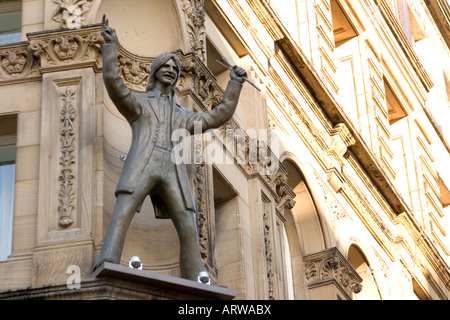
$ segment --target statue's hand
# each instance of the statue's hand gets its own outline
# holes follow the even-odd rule
[[[244,82],[247,75],[246,71],[242,68],[235,66],[234,65],[230,71],[230,79],[233,80],[243,83]]]
[[[105,43],[115,43],[117,38],[115,31],[115,30],[110,27],[109,26],[109,22],[106,18],[106,15],[103,15],[102,22],[102,28],[101,33],[105,41]]]

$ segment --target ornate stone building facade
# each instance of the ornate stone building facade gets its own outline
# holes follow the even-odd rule
[[[229,72],[215,61],[223,58],[246,69],[252,82],[261,90],[245,83],[236,114],[224,128],[208,133],[187,146],[192,191],[198,206],[199,244],[212,281],[236,291],[236,299],[448,299],[450,295],[449,223],[450,185],[448,128],[450,87],[449,6],[445,0],[134,0],[44,0],[0,1],[0,297],[88,297],[94,286],[92,271],[115,201],[114,192],[131,140],[131,129],[107,96],[102,80],[101,17],[106,14],[119,39],[120,73],[131,90],[144,92],[153,58],[162,51],[174,51],[184,65],[175,97],[181,105],[200,112],[214,108],[221,97]],[[170,221],[155,219],[150,201],[146,201],[129,228],[121,263],[127,265],[131,256],[140,255],[145,270],[172,276],[179,276],[177,235]],[[74,290],[68,283],[72,270],[79,270],[79,286]],[[129,292],[127,297],[145,298]]]

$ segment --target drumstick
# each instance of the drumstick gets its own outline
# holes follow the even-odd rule
[[[230,63],[223,58],[222,57],[222,61],[216,60],[216,62],[217,62],[223,66],[227,69],[230,70],[234,69],[233,68]],[[259,91],[261,91],[258,87],[247,78],[246,77],[242,77],[242,79],[243,79],[254,87]]]

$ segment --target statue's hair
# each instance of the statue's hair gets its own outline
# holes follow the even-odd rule
[[[178,56],[172,53],[168,52],[164,52],[156,57],[153,63],[152,63],[149,77],[149,81],[147,87],[147,91],[152,89],[155,85],[155,75],[158,70],[168,61],[171,59],[174,61],[178,69],[178,71],[176,79],[172,85],[171,86],[170,90],[173,95],[178,80],[180,76],[181,70],[181,61]]]

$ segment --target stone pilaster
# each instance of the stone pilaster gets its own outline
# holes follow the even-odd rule
[[[39,181],[39,194],[37,228],[37,242],[33,255],[33,286],[48,284],[65,283],[68,276],[67,271],[69,266],[74,265],[79,267],[84,278],[91,272],[94,258],[93,223],[94,218],[95,172],[96,118],[95,73],[99,71],[101,62],[100,47],[102,40],[99,25],[76,30],[58,30],[27,34],[30,42],[28,49],[34,56],[39,58],[42,77],[42,96]]]

